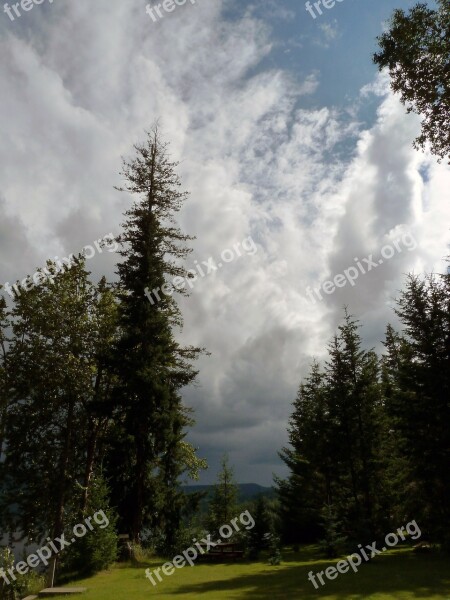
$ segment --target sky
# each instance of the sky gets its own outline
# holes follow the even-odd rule
[[[364,346],[381,351],[386,323],[398,324],[392,307],[407,273],[446,272],[444,257],[449,253],[450,166],[412,148],[420,129],[420,117],[407,112],[389,89],[389,79],[371,63],[377,40],[394,8],[410,8],[414,3],[408,0],[344,0],[312,17],[301,0],[195,0],[153,19],[142,0],[45,0],[19,15],[0,11],[0,284],[23,279],[54,256],[68,256],[108,234],[118,234],[130,197],[113,189],[121,183],[121,161],[158,118],[184,186],[191,194],[178,218],[183,231],[196,237],[187,267],[195,269],[212,259],[217,268],[194,281],[191,297],[179,299],[185,325],[176,335],[182,342],[206,347],[211,355],[200,358],[198,383],[183,393],[186,404],[194,408],[197,422],[188,437],[210,464],[200,483],[214,482],[222,453],[228,453],[237,481],[272,485],[273,474],[287,475],[277,453],[287,442],[287,424],[299,384],[314,360],[325,361],[327,345],[342,320],[344,304],[361,321]],[[117,254],[103,250],[87,262],[94,278],[113,277]]]

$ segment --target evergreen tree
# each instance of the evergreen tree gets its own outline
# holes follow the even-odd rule
[[[119,415],[108,463],[108,471],[112,481],[113,498],[119,509],[122,527],[131,534],[133,541],[137,542],[144,527],[163,530],[168,546],[174,543],[180,522],[183,496],[178,486],[179,478],[187,469],[185,447],[183,441],[187,428],[193,423],[189,410],[183,405],[180,390],[192,382],[197,373],[191,364],[202,349],[178,345],[174,337],[173,328],[182,325],[181,315],[173,297],[174,291],[186,295],[182,279],[190,277],[181,261],[191,252],[186,246],[189,236],[183,234],[175,224],[174,216],[180,209],[187,195],[179,190],[180,182],[175,172],[176,163],[169,161],[166,147],[155,128],[144,143],[135,146],[136,156],[123,164],[125,184],[120,190],[134,195],[134,203],[126,213],[123,233],[119,238],[124,259],[118,266],[120,306],[120,337],[113,354],[113,365],[118,381],[115,391],[115,402]],[[163,290],[158,298],[146,299],[154,289]],[[172,284],[168,278],[177,278]]]
[[[325,505],[321,512],[323,532],[324,532],[324,538],[319,543],[321,549],[327,558],[335,558],[341,554],[347,541],[346,537],[339,532],[342,530],[342,522],[337,515],[333,505]]]
[[[403,522],[408,515],[416,515],[420,514],[423,501],[420,497],[411,467],[410,461],[405,453],[402,431],[396,426],[392,408],[394,403],[402,396],[404,402],[408,403],[408,392],[403,390],[400,372],[401,365],[412,360],[412,355],[402,335],[395,332],[392,326],[388,325],[384,344],[387,351],[381,360],[382,369],[383,417],[383,436],[381,452],[381,461],[384,467],[383,476],[383,494],[389,514],[391,514],[393,523]]]
[[[221,469],[218,475],[217,482],[214,486],[211,499],[209,505],[208,520],[208,529],[212,532],[217,532],[221,526],[230,522],[232,518],[236,516],[238,488],[234,480],[233,470],[229,465],[228,455],[224,455],[221,462]]]
[[[357,323],[347,313],[345,319],[329,348],[330,358],[324,374],[314,363],[310,374],[301,385],[290,422],[289,434],[290,448],[284,448],[280,456],[290,469],[290,475],[286,481],[277,480],[283,526],[284,540],[292,542],[317,540],[319,536],[331,536],[336,539],[347,538],[361,542],[374,540],[383,518],[384,505],[378,498],[381,487],[381,465],[379,451],[382,434],[382,402],[378,360],[374,352],[362,350]]]
[[[327,387],[329,414],[331,423],[330,450],[333,457],[333,474],[332,493],[330,499],[338,518],[344,522],[345,532],[349,538],[360,542],[376,539],[378,520],[381,516],[378,503],[380,484],[380,474],[378,464],[378,456],[382,431],[381,421],[382,401],[379,377],[379,362],[375,352],[362,350],[357,322],[346,313],[344,324],[339,327],[339,333],[330,346],[330,360],[327,366]]]
[[[262,550],[266,549],[269,545],[271,537],[276,534],[275,532],[268,505],[267,500],[264,496],[260,495],[255,502],[254,505],[250,511],[254,519],[255,525],[248,533],[248,544],[250,557],[255,559],[258,558]]]
[[[281,527],[282,538],[285,543],[311,542],[316,540],[321,530],[320,521],[320,512],[323,504],[331,501],[333,458],[329,448],[330,425],[325,382],[325,375],[321,372],[318,364],[314,362],[309,375],[301,385],[294,405],[294,411],[290,419],[288,428],[290,446],[282,449],[280,456],[290,470],[290,476],[285,480],[275,478],[280,505]]]
[[[434,540],[448,543],[450,524],[450,486],[448,472],[450,461],[450,432],[448,426],[450,415],[450,274],[439,277],[431,275],[424,278],[409,276],[406,288],[399,298],[397,312],[404,326],[404,333],[401,337],[388,328],[386,344],[389,384],[386,404],[391,420],[392,433],[395,437],[402,462],[410,479],[403,509],[411,518],[415,518]]]

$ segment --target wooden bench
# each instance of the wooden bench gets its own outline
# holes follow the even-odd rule
[[[63,595],[68,595],[81,594],[86,592],[88,588],[80,587],[75,588],[71,588],[65,587],[67,588],[48,588],[41,591],[38,593],[39,598],[45,597],[49,597]]]
[[[242,559],[244,552],[238,549],[240,544],[232,543],[224,543],[214,547],[215,548],[206,553],[198,555],[198,560],[208,562],[221,562],[231,560],[235,560]]]

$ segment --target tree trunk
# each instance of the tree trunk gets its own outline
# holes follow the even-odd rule
[[[72,438],[73,421],[75,401],[72,397],[69,402],[65,433],[65,441],[60,463],[60,483],[58,493],[58,501],[53,528],[53,539],[60,537],[63,532],[64,524],[64,511],[67,488],[67,474]],[[48,576],[48,586],[53,588],[56,569],[57,555],[53,554],[50,560],[50,566]]]
[[[94,429],[89,435],[87,447],[87,452],[85,470],[83,485],[83,491],[82,504],[81,508],[83,513],[87,510],[87,507],[89,495],[89,489],[91,482],[92,476],[94,469],[95,457],[97,446],[97,441],[100,425],[97,425]]]

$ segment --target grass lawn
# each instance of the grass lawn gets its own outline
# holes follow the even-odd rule
[[[376,557],[372,562],[361,566],[356,574],[351,571],[332,581],[325,579],[327,585],[316,591],[307,578],[309,571],[321,571],[337,562],[318,559],[315,547],[309,547],[295,554],[289,551],[283,552],[283,562],[279,567],[273,567],[263,562],[240,562],[228,564],[201,564],[176,570],[172,576],[166,578],[155,588],[143,574],[146,567],[153,569],[163,564],[160,560],[155,560],[138,567],[119,565],[88,579],[76,581],[71,585],[86,586],[89,591],[80,598],[88,600],[146,600],[153,597],[162,600],[177,598],[215,600],[235,599],[264,600],[292,599],[311,600],[319,598],[326,600],[384,600],[388,599],[407,600],[419,599],[436,600],[450,600],[450,557],[443,555],[416,555],[407,548],[393,550]]]

